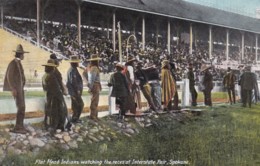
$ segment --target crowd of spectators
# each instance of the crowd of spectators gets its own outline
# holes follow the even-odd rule
[[[51,49],[59,52],[63,55],[69,58],[72,55],[77,55],[81,57],[83,64],[88,63],[84,60],[89,58],[91,54],[98,53],[102,59],[99,63],[103,73],[108,73],[112,71],[115,63],[119,61],[119,54],[118,50],[114,51],[113,50],[112,40],[107,38],[107,31],[101,28],[89,27],[82,27],[82,42],[79,46],[78,41],[77,26],[72,24],[60,24],[49,23],[44,25],[44,29],[41,34],[41,44]],[[214,48],[213,54],[211,59],[209,58],[208,43],[197,43],[191,55],[189,52],[189,43],[179,42],[179,44],[173,43],[171,46],[171,54],[167,50],[167,42],[162,37],[158,44],[155,43],[155,37],[149,39],[146,43],[145,50],[142,50],[141,36],[137,36],[137,41],[132,41],[131,46],[126,53],[126,39],[131,34],[122,34],[122,56],[124,61],[126,61],[127,55],[133,56],[140,61],[144,61],[144,64],[153,63],[158,67],[161,65],[161,61],[166,58],[175,63],[177,80],[184,78],[187,71],[187,67],[189,63],[193,63],[197,76],[200,72],[200,68],[202,64],[219,65],[226,61],[225,50],[225,46]],[[14,20],[10,19],[5,22],[5,26],[21,34],[26,36],[30,39],[36,41],[36,23],[32,21],[28,21]],[[240,52],[236,47],[230,49],[229,61],[233,63],[239,63]],[[226,68],[213,68],[212,73],[213,71],[214,80],[221,80],[225,74]],[[254,54],[247,51],[245,55],[245,63],[252,62],[254,61]],[[115,47],[118,48],[118,42]]]

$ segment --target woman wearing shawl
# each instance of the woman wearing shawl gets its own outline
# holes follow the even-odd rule
[[[164,60],[162,63],[161,78],[162,95],[162,99],[164,110],[169,110],[171,107],[171,100],[174,96],[176,90],[175,86],[176,88],[175,82],[171,74],[169,61],[168,60]]]

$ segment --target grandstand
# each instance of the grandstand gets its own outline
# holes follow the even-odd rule
[[[260,58],[258,44],[258,37],[260,25],[258,20],[253,18],[213,8],[178,0],[167,0],[163,1],[157,0],[113,0],[109,1],[103,0],[57,0],[53,1],[49,0],[44,1],[10,0],[3,4],[4,8],[9,10],[4,10],[4,14],[3,26],[10,28],[25,36],[27,35],[33,39],[29,43],[35,43],[46,50],[52,52],[58,48],[52,47],[58,41],[60,45],[58,49],[66,58],[75,53],[87,59],[91,53],[99,51],[103,59],[101,63],[105,72],[110,72],[114,61],[118,60],[118,54],[115,49],[118,49],[118,40],[116,32],[116,23],[120,22],[122,31],[122,56],[127,55],[126,48],[126,41],[130,35],[134,34],[137,40],[136,44],[131,46],[128,51],[138,57],[140,52],[145,52],[139,58],[144,61],[153,61],[160,65],[161,58],[169,57],[177,63],[181,79],[185,70],[185,65],[189,62],[197,63],[196,68],[200,68],[201,63],[210,63],[219,67],[224,68],[231,65],[235,68],[241,64],[246,65],[259,63]],[[28,66],[24,60],[24,65],[29,67],[28,72],[28,78],[32,77],[31,73],[38,64]],[[36,69],[41,75],[41,69]],[[252,68],[257,70],[260,68]]]
[[[25,75],[27,79],[27,85],[31,84],[32,83],[39,83],[41,82],[41,78],[44,73],[44,68],[42,64],[46,63],[49,58],[50,52],[47,51],[38,47],[33,44],[28,40],[23,39],[3,29],[0,29],[0,57],[1,61],[0,66],[0,81],[3,82],[5,72],[10,61],[14,58],[14,54],[16,54],[12,51],[15,50],[18,44],[22,44],[24,48],[24,50],[31,52],[27,54],[26,53],[24,59],[22,62],[24,69]],[[70,63],[64,62],[60,65],[59,69],[62,73],[66,73],[68,69]],[[34,71],[37,70],[38,74],[37,78],[34,75]]]

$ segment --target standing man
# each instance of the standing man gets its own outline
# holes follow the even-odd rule
[[[141,110],[141,101],[140,88],[135,79],[136,79],[135,74],[135,69],[136,61],[137,61],[134,56],[130,56],[129,55],[128,60],[125,64],[126,69],[125,73],[128,83],[130,89],[130,93],[129,98],[132,97],[134,99],[135,105],[136,106],[135,109],[130,109],[130,112],[134,114],[138,113],[135,111],[138,110],[136,109]],[[127,99],[130,101],[131,101],[131,99]],[[131,103],[133,102],[128,102]],[[130,104],[129,105],[130,107]]]
[[[149,105],[150,109],[153,109],[151,110],[156,111],[156,107],[151,96],[151,88],[148,82],[147,74],[146,74],[145,70],[142,69],[143,64],[144,63],[139,61],[136,66],[137,70],[135,72],[136,79],[140,81],[140,85],[139,85],[141,90]]]
[[[164,111],[170,111],[172,108],[172,103],[171,101],[174,96],[176,92],[176,87],[174,79],[170,70],[170,64],[168,60],[163,60],[162,63],[161,78],[162,96],[162,101],[164,109]]]
[[[245,107],[246,107],[246,106],[248,102],[249,108],[251,108],[252,98],[252,90],[254,89],[256,80],[255,74],[251,72],[251,66],[247,66],[245,69],[245,71],[241,76],[239,82],[240,87],[241,85],[241,90],[243,95],[242,96],[242,104],[243,102],[242,106]]]
[[[235,90],[235,85],[236,77],[234,73],[232,71],[230,67],[228,67],[226,75],[224,76],[223,83],[224,87],[227,88],[229,99],[230,104],[232,105],[233,102],[235,104],[236,103]]]
[[[63,84],[62,75],[58,69],[58,67],[60,63],[60,59],[58,59],[56,55],[53,53],[50,55],[50,59],[52,59],[56,62],[55,63],[57,66],[54,70],[57,79],[58,79],[60,87],[62,91],[63,95],[68,95],[68,91],[64,83]]]
[[[101,89],[100,77],[99,60],[101,60],[101,58],[99,58],[97,54],[92,54],[90,59],[86,60],[90,62],[90,64],[88,72],[88,85],[89,91],[91,94],[92,95],[91,100],[90,108],[91,112],[90,115],[90,119],[95,120],[93,121],[98,121],[98,111],[97,109],[99,101],[99,95],[102,88]]]
[[[189,71],[187,73],[187,77],[189,80],[189,87],[192,99],[192,106],[197,106],[197,98],[198,94],[195,88],[195,78],[193,70],[193,65],[191,62],[189,65]]]
[[[16,123],[14,128],[11,132],[24,134],[28,133],[24,126],[25,108],[25,107],[24,86],[26,81],[23,68],[21,62],[24,58],[24,53],[30,53],[25,51],[24,51],[22,46],[23,45],[19,44],[14,52],[15,52],[15,57],[9,64],[6,73],[5,77],[3,90],[6,91],[11,91],[16,103],[17,108]]]
[[[202,85],[204,86],[203,94],[204,92],[204,104],[211,107],[212,105],[211,92],[213,88],[213,77],[209,70],[210,67],[204,66],[202,66],[201,71],[202,72],[204,72],[204,76],[202,81]]]
[[[71,65],[70,69],[68,71],[67,80],[67,84],[68,91],[71,97],[71,106],[73,113],[71,121],[73,123],[81,123],[80,119],[79,119],[84,107],[84,104],[82,99],[83,83],[82,78],[77,69],[78,66],[79,68],[79,63],[81,60],[77,57],[79,56],[71,56],[69,61]]]
[[[170,62],[170,69],[175,85],[175,90],[176,88],[173,100],[173,109],[176,110],[180,110],[180,107],[178,106],[179,102],[179,98],[177,88],[177,84],[176,69],[175,64],[172,62]]]
[[[116,98],[116,103],[119,104],[120,111],[119,114],[119,120],[123,121],[125,117],[126,109],[126,105],[128,101],[126,100],[128,95],[129,95],[130,91],[129,91],[127,82],[126,78],[124,74],[122,74],[122,70],[124,69],[124,66],[119,63],[117,63],[115,67],[116,67],[116,72],[111,75],[109,84],[108,85],[113,87],[112,89],[111,96]]]
[[[43,88],[46,93],[46,97],[45,116],[45,121],[44,119],[46,129],[47,129],[53,134],[55,133],[57,129],[61,129],[63,132],[64,130],[67,114],[67,108],[59,83],[58,79],[55,73],[55,69],[57,66],[54,60],[53,59],[49,59],[46,64],[45,64],[41,66],[45,66],[45,74],[42,79],[42,84]],[[67,129],[70,130],[70,126],[69,121],[66,126]]]
[[[148,84],[149,84],[151,88],[150,92],[152,100],[152,103],[153,101],[155,107],[155,111],[158,113],[162,113],[162,95],[160,81],[159,72],[155,65],[153,63],[149,63],[146,67],[145,69],[144,67],[144,72],[145,72],[147,76]]]

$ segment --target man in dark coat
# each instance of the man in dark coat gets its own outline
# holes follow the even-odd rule
[[[187,74],[187,78],[189,79],[189,87],[192,99],[192,106],[197,106],[197,98],[198,94],[195,88],[195,78],[193,70],[193,65],[191,62],[189,65],[189,70]]]
[[[50,59],[47,63],[42,66],[45,66],[45,74],[42,79],[42,84],[43,88],[46,93],[46,108],[45,112],[47,115],[47,121],[45,125],[47,125],[46,127],[50,130],[52,134],[58,129],[64,130],[64,128],[66,121],[67,113],[67,109],[65,101],[59,84],[58,80],[54,71],[57,66],[54,60]]]
[[[109,84],[108,85],[113,87],[112,89],[111,96],[116,98],[116,103],[119,104],[120,111],[119,114],[119,120],[124,120],[125,114],[127,110],[126,106],[127,102],[127,97],[130,93],[128,86],[128,84],[126,78],[124,74],[122,74],[122,70],[125,68],[119,63],[117,64],[116,65],[116,71],[115,73],[111,75]]]
[[[148,82],[151,88],[151,97],[153,102],[155,106],[155,110],[156,112],[161,113],[162,111],[162,92],[160,82],[159,72],[155,65],[153,63],[149,63],[145,69],[144,67],[145,74],[146,72]]]
[[[3,90],[6,91],[11,91],[16,103],[17,108],[16,123],[14,129],[10,131],[17,133],[25,134],[28,132],[27,131],[24,126],[25,108],[25,107],[24,86],[26,81],[23,68],[21,62],[24,58],[24,53],[30,53],[25,51],[24,52],[22,45],[19,44],[14,52],[15,52],[15,57],[9,64],[5,76]]]
[[[147,75],[146,74],[145,70],[142,69],[143,62],[142,64],[142,62],[138,62],[137,65],[137,70],[135,72],[136,79],[139,80],[140,84],[139,86],[150,107],[153,111],[156,111],[156,107],[151,96],[151,88],[149,84],[148,83]]]
[[[230,104],[234,103],[235,105],[236,101],[235,90],[235,85],[236,77],[234,73],[232,71],[230,67],[228,67],[226,75],[224,76],[223,83],[224,87],[227,88],[229,99]]]
[[[58,69],[57,67],[58,67],[60,63],[60,59],[56,58],[58,57],[53,53],[50,55],[50,59],[52,59],[56,62],[55,63],[57,66],[54,70],[56,77],[58,80],[62,91],[64,95],[67,95],[68,93],[67,89],[62,80],[62,75]]]
[[[203,92],[204,94],[204,104],[208,106],[212,106],[211,92],[213,88],[213,77],[209,70],[210,67],[204,66],[203,66],[201,70],[201,72],[204,72],[204,76],[202,84],[203,84],[204,88]]]
[[[246,107],[246,106],[248,102],[249,108],[251,108],[252,98],[252,90],[254,89],[256,80],[255,74],[251,72],[251,68],[252,67],[248,66],[245,68],[245,72],[241,75],[239,82],[240,87],[241,85],[241,90],[243,95],[242,98],[242,104],[243,102],[242,106],[245,107]]]
[[[176,89],[175,92],[173,100],[173,104],[174,104],[172,109],[175,110],[180,110],[180,107],[178,106],[179,104],[179,98],[177,88],[177,84],[176,69],[175,64],[172,62],[170,62],[170,71],[174,80],[174,82],[176,87],[174,88]]]
[[[81,76],[77,69],[77,67],[79,66],[80,58],[79,60],[78,56],[71,56],[71,58],[69,61],[71,64],[71,66],[69,70],[68,69],[67,82],[66,86],[67,84],[68,91],[71,97],[71,106],[73,113],[71,122],[74,123],[79,123],[81,122],[80,119],[79,119],[84,107],[84,104],[82,98],[83,85],[83,81]]]

